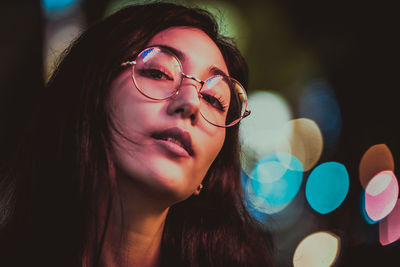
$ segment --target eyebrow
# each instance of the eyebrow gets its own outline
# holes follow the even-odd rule
[[[187,58],[185,54],[181,51],[177,49],[167,45],[158,45],[151,45],[153,46],[157,46],[162,48],[175,55],[180,61],[184,61],[188,59]],[[215,75],[220,75],[227,79],[227,78],[231,77],[228,74],[219,68],[215,66],[210,66],[207,71],[207,72],[212,74]]]

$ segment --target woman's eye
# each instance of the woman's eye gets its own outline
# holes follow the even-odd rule
[[[157,69],[142,69],[141,71],[141,75],[145,77],[147,77],[156,80],[172,80],[174,79],[162,71]]]
[[[222,101],[215,97],[211,95],[207,94],[201,94],[202,98],[210,105],[215,108],[221,111],[225,111],[225,107]]]

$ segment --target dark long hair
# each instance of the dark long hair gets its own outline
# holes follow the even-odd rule
[[[113,126],[108,101],[112,82],[122,71],[121,62],[141,51],[156,33],[173,26],[189,26],[201,29],[217,44],[227,64],[230,75],[246,86],[248,82],[247,66],[244,59],[231,40],[220,35],[216,21],[207,11],[166,3],[128,6],[89,28],[67,49],[44,91],[40,95],[24,140],[19,144],[14,162],[6,171],[2,170],[0,183],[3,191],[9,192],[6,197],[0,197],[4,218],[0,223],[0,263],[9,266],[98,266],[108,220],[99,220],[103,212],[109,219],[113,198],[118,186],[113,171],[111,132]],[[249,215],[244,205],[240,173],[238,126],[227,128],[225,141],[222,148],[203,181],[204,188],[199,196],[193,196],[171,207],[168,214],[162,239],[161,266],[272,266],[271,238],[261,230]]]

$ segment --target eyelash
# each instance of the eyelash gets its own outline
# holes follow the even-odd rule
[[[154,79],[155,78],[151,77],[154,72],[157,72],[157,74],[162,74],[160,75],[164,77],[168,80],[172,81],[174,79],[172,78],[167,74],[161,70],[154,68],[147,68],[149,69],[145,69],[141,70],[141,75],[145,76],[146,77],[150,77]]]
[[[225,112],[226,111],[228,106],[226,104],[223,98],[218,96],[214,96],[207,94],[202,94],[202,98],[211,105],[212,105],[209,100],[208,102],[207,99],[203,96],[205,96],[212,99],[212,100],[216,100],[218,103],[219,108],[218,106],[217,108],[223,112]]]

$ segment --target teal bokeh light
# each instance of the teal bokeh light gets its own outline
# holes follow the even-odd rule
[[[76,0],[42,0],[41,2],[44,9],[48,11],[54,11],[61,10],[70,6],[76,2],[78,1]]]
[[[255,195],[263,200],[266,205],[275,206],[281,206],[290,202],[295,197],[299,190],[302,182],[303,172],[301,162],[296,158],[290,154],[286,153],[272,153],[262,158],[255,166],[251,176],[251,183]]]
[[[346,168],[343,164],[336,162],[326,162],[316,167],[311,173],[307,181],[305,191],[307,201],[314,210],[322,214],[326,214],[333,211],[341,205],[346,197],[349,189],[349,176]]]

